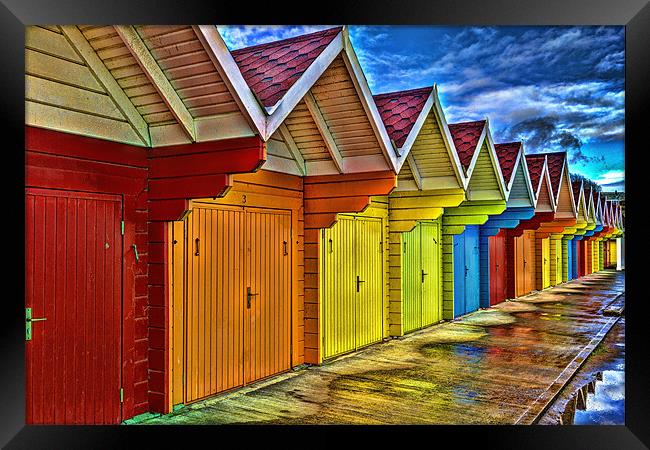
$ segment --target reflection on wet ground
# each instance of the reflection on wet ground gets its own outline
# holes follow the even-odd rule
[[[587,360],[568,385],[563,389],[558,398],[540,420],[539,424],[614,425],[625,425],[625,419],[625,318],[623,317],[616,324]]]
[[[601,310],[624,291],[624,272],[604,271],[569,283],[476,312],[454,321],[445,323],[376,345],[317,367],[290,373],[222,395],[186,406],[171,414],[146,421],[147,424],[226,424],[230,423],[301,424],[495,424],[532,423],[565,383],[556,381],[577,369],[576,360],[585,358],[595,345],[594,339],[609,329],[618,318],[604,316]]]

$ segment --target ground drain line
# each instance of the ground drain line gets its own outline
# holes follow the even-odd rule
[[[587,358],[600,343],[618,320],[621,317],[611,317],[603,326],[593,338],[565,368],[551,384],[548,389],[539,395],[535,400],[520,416],[515,423],[515,425],[521,424],[527,419],[526,423],[532,425],[536,423],[546,411],[571,379],[584,364]],[[550,392],[553,386],[562,383],[560,385],[537,413],[531,413],[534,406],[543,401],[542,398]],[[579,364],[575,362],[582,356],[582,360]],[[564,377],[563,381],[558,381]],[[571,370],[572,365],[574,366]]]
[[[624,295],[625,292],[621,292],[610,302],[606,305],[602,307],[599,311],[601,313],[608,309],[610,306],[620,299],[620,297]]]

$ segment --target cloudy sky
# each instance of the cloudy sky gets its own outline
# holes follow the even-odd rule
[[[350,26],[350,36],[373,94],[402,90],[438,84],[441,100],[449,122],[489,118],[496,143],[523,139],[527,153],[566,149],[569,153],[571,171],[585,176],[599,183],[605,191],[624,190],[624,27],[493,27],[393,26]],[[217,26],[231,50],[320,30],[331,26]]]

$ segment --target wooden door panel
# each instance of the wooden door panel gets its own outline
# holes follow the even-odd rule
[[[441,282],[439,270],[441,263],[441,243],[440,228],[438,223],[425,223],[421,224],[421,270],[426,274],[421,282],[422,288],[422,322],[421,326],[427,326],[439,322],[442,318],[442,311]]]
[[[120,400],[121,368],[122,274],[123,245],[121,232],[122,202],[119,196],[36,189],[27,189],[26,194],[26,308],[31,308],[32,318],[48,320],[32,322],[32,339],[26,341],[26,422],[37,424],[118,424],[121,420],[121,405]]]
[[[356,275],[353,258],[354,254],[353,245],[355,226],[353,217],[340,216],[337,222],[330,228],[322,230],[321,252],[323,263],[322,267],[323,315],[322,323],[323,331],[323,358],[327,359],[355,348],[355,315]]]
[[[244,237],[245,214],[242,209],[195,208],[188,219],[187,268],[188,289],[185,316],[185,370],[186,374],[185,399],[189,402],[243,385],[243,305],[245,300],[244,279],[244,252],[241,243]]]
[[[382,219],[366,218],[357,218],[355,222],[355,262],[357,274],[363,282],[359,286],[359,290],[356,296],[355,306],[356,348],[362,347],[381,340],[383,336],[383,315],[382,310],[383,302],[382,261],[383,257],[382,246]]]
[[[422,267],[421,260],[422,256],[421,247],[421,226],[419,223],[412,231],[402,234],[402,270],[403,320],[403,332],[409,332],[422,327],[422,288],[421,273]]]
[[[285,213],[249,210],[246,214],[246,267],[248,272],[246,286],[251,288],[250,309],[247,298],[244,318],[245,351],[244,356],[244,382],[249,383],[290,369],[291,332],[291,213]]]

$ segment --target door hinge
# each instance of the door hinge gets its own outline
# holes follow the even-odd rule
[[[125,227],[125,223],[122,219],[121,224],[121,234],[124,235]]]
[[[124,400],[123,393],[123,388],[120,388],[120,403],[123,403],[123,398]]]

